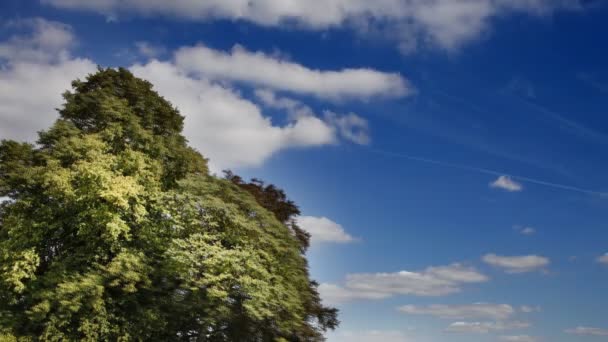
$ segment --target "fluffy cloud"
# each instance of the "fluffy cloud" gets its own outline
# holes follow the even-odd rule
[[[608,329],[604,329],[591,327],[578,326],[578,327],[570,329],[565,330],[566,333],[571,334],[577,335],[592,336],[608,336]]]
[[[519,321],[511,322],[455,322],[449,325],[445,330],[446,332],[459,333],[465,333],[486,334],[492,332],[527,328],[531,325],[526,322],[517,322]]]
[[[36,132],[46,128],[53,123],[57,116],[55,108],[59,108],[63,100],[61,94],[71,87],[71,80],[85,76],[88,73],[95,71],[96,67],[94,63],[88,59],[74,58],[70,56],[69,49],[75,43],[75,38],[69,26],[59,23],[36,18],[10,22],[9,27],[21,32],[0,43],[0,137],[7,139],[27,140],[32,141],[36,139]]]
[[[69,57],[68,48],[76,42],[70,26],[58,22],[50,21],[40,18],[30,18],[10,21],[6,25],[7,28],[12,29],[19,32],[0,44],[0,59],[4,59],[9,61],[48,62],[64,60]]]
[[[539,340],[535,337],[534,337],[527,335],[504,335],[499,337],[500,342],[501,341],[512,342],[536,342]]]
[[[341,225],[325,217],[303,216],[297,217],[297,224],[306,231],[311,234],[311,241],[313,244],[326,242],[335,243],[348,243],[356,241],[356,239],[347,233]]]
[[[333,284],[321,284],[319,290],[324,301],[331,303],[338,303],[362,299],[382,299],[397,295],[434,296],[441,296],[461,291],[461,287],[466,284],[485,282],[489,279],[474,268],[457,263],[445,266],[429,267],[419,272],[404,271],[389,273],[359,273],[347,275],[344,287]]]
[[[182,68],[174,61],[151,60],[147,63],[134,65],[130,68],[135,74],[152,82],[157,90],[177,107],[186,118],[184,133],[194,147],[211,159],[210,164],[212,171],[218,172],[225,168],[257,166],[279,151],[291,148],[320,146],[336,143],[342,139],[356,143],[367,143],[369,139],[367,121],[354,114],[341,115],[327,112],[317,116],[308,106],[294,100],[302,110],[296,114],[288,110],[288,121],[282,125],[274,125],[259,105],[244,97],[228,83],[192,73]],[[82,78],[96,70],[96,64],[91,60],[72,57],[70,52],[76,41],[70,26],[42,19],[25,19],[11,22],[6,26],[17,33],[0,43],[0,138],[34,141],[37,137],[36,132],[50,126],[57,116],[55,109],[61,106],[63,100],[60,94],[71,88],[71,80]],[[161,53],[163,49],[140,41],[137,46],[141,54],[151,56]],[[293,63],[289,65],[313,73],[308,69]]]
[[[597,261],[604,264],[608,264],[608,253],[605,254],[597,258]]]
[[[510,177],[502,175],[503,176],[499,176],[496,180],[491,183],[490,182],[490,187],[495,188],[502,189],[511,192],[516,192],[521,191],[523,190],[523,186],[519,183],[511,179]]]
[[[147,16],[167,16],[202,21],[218,19],[243,20],[266,26],[277,26],[292,24],[307,29],[318,30],[342,26],[351,27],[361,34],[381,33],[385,36],[393,37],[404,52],[410,52],[420,45],[429,45],[448,50],[454,50],[488,33],[492,18],[517,13],[537,15],[546,15],[558,10],[567,10],[578,9],[582,7],[580,0],[382,0],[337,0],[331,1],[321,0],[299,1],[267,0],[217,0],[201,1],[179,0],[175,1],[105,0],[44,0],[42,1],[61,8],[93,11],[112,17],[125,13]]]
[[[417,315],[428,315],[444,319],[480,319],[505,320],[512,316],[515,312],[514,308],[510,305],[506,304],[477,303],[470,305],[435,305],[423,306],[407,305],[399,307],[398,310],[403,313]]]
[[[144,65],[135,65],[131,69],[135,74],[152,82],[160,93],[177,106],[185,117],[185,134],[193,145],[210,158],[210,168],[216,172],[224,168],[233,168],[259,165],[275,153],[288,148],[318,146],[333,144],[342,139],[360,144],[370,142],[367,121],[353,113],[342,115],[326,111],[322,116],[315,114],[311,108],[297,100],[278,96],[268,88],[254,89],[255,97],[263,106],[283,110],[288,114],[288,125],[276,126],[257,104],[245,98],[226,81],[238,81],[286,91],[309,93],[317,91],[319,96],[336,97],[355,95],[389,93],[395,90],[404,91],[404,82],[397,74],[387,74],[365,69],[338,71],[317,71],[261,53],[252,53],[237,47],[229,54],[202,46],[178,49],[171,61],[153,60]]]
[[[206,79],[191,76],[171,63],[154,60],[144,65],[136,65],[131,68],[135,75],[148,80],[154,84],[157,91],[178,107],[180,111],[185,117],[184,133],[192,145],[210,159],[211,169],[217,172],[224,168],[259,165],[273,154],[280,150],[292,147],[319,146],[333,143],[335,139],[334,128],[322,120],[310,115],[298,117],[285,126],[276,126],[264,115],[256,104],[240,96],[237,91],[227,86],[214,83]]]
[[[487,254],[482,257],[482,260],[486,263],[490,265],[504,269],[508,273],[522,273],[536,271],[542,269],[550,264],[550,260],[545,257],[535,255],[517,256],[500,256],[493,254]]]
[[[197,46],[182,48],[175,53],[175,61],[178,66],[190,73],[209,78],[236,81],[295,93],[308,94],[323,98],[337,99],[344,98],[368,98],[372,96],[401,96],[406,95],[412,91],[407,82],[397,73],[385,73],[370,69],[315,70],[279,57],[265,54],[261,52],[251,52],[238,45],[234,46],[230,52],[215,50],[202,45]]]

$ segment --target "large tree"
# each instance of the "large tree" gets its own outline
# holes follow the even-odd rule
[[[50,129],[41,133],[36,145],[3,140],[0,146],[0,195],[10,198],[0,205],[0,338],[17,340],[150,341],[321,341],[324,331],[337,325],[336,310],[321,305],[316,283],[309,278],[305,256],[308,237],[292,220],[300,212],[280,189],[255,181],[247,184],[230,172],[225,180],[208,175],[206,159],[188,145],[182,134],[183,118],[175,107],[155,92],[150,83],[135,77],[125,69],[102,69],[82,81],[73,81],[73,90],[65,93],[65,104],[59,111],[60,117]]]

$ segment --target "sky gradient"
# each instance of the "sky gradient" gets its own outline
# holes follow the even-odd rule
[[[8,1],[0,3],[0,138],[35,141],[36,132],[51,125],[70,81],[95,71],[96,67],[125,67],[154,84],[156,90],[174,104],[185,117],[185,134],[193,146],[209,159],[212,173],[228,168],[246,177],[257,177],[282,187],[303,211],[298,223],[312,234],[312,246],[308,253],[312,275],[319,283],[324,301],[340,308],[341,328],[327,335],[330,342],[359,341],[438,342],[533,341],[608,341],[608,116],[608,23],[608,7],[602,1],[564,0],[365,0],[303,1],[259,0],[158,1],[72,0]]]

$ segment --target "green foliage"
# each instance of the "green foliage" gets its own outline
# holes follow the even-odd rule
[[[132,341],[321,341],[323,331],[337,326],[336,310],[321,305],[315,282],[309,279],[305,256],[308,236],[292,222],[299,211],[280,189],[257,182],[246,184],[240,178],[220,179],[208,175],[206,160],[189,146],[181,133],[183,118],[174,107],[152,90],[151,84],[136,78],[125,70],[101,69],[85,81],[75,81],[58,120],[49,130],[41,133],[37,146],[4,140],[0,145],[0,196],[8,196],[11,200],[0,204],[0,341]]]
[[[303,254],[308,249],[310,240],[310,234],[299,227],[292,218],[300,214],[300,210],[294,202],[288,199],[283,190],[278,188],[271,184],[265,185],[263,181],[254,178],[248,183],[243,181],[241,177],[226,169],[225,174],[225,178],[229,180],[241,188],[245,190],[254,196],[258,203],[268,210],[272,212],[278,220],[290,228],[295,236],[300,241],[300,248]]]

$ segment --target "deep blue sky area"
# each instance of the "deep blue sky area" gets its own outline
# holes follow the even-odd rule
[[[559,342],[608,340],[608,43],[608,7],[602,1],[496,0],[381,1],[370,3],[346,0],[301,2],[251,1],[249,7],[238,1],[159,2],[91,0],[10,1],[0,2],[0,104],[0,138],[33,139],[35,132],[49,125],[71,79],[93,72],[95,65],[130,68],[136,75],[146,78],[186,116],[185,133],[193,146],[210,159],[213,172],[229,168],[248,178],[257,177],[281,186],[303,211],[300,224],[312,234],[312,245],[308,253],[312,276],[319,281],[324,302],[340,308],[341,327],[328,335],[329,341],[457,341],[544,341]],[[25,91],[40,94],[36,104],[21,95]]]

